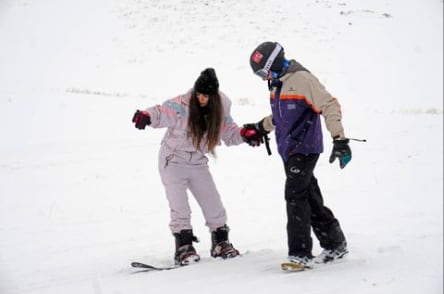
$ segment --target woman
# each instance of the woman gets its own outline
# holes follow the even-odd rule
[[[148,108],[143,111],[137,110],[133,118],[136,128],[143,130],[147,124],[154,128],[168,128],[162,141],[159,156],[159,170],[162,182],[164,186],[170,209],[170,229],[175,238],[176,249],[175,254],[175,263],[181,265],[201,260],[192,243],[199,241],[193,234],[191,222],[191,212],[188,200],[187,189],[191,192],[201,208],[208,227],[210,231],[212,244],[211,251],[211,257],[229,258],[236,257],[240,252],[229,242],[226,212],[208,167],[207,153],[215,154],[215,149],[221,140],[228,146],[247,142],[251,145],[260,146],[260,136],[258,132],[238,127],[233,121],[230,114],[231,102],[227,96],[219,90],[219,83],[213,68],[207,68],[200,74],[193,87],[187,93],[168,100],[162,104]]]

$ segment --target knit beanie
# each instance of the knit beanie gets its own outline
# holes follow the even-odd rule
[[[212,68],[208,68],[201,72],[201,73],[194,85],[194,88],[197,92],[208,95],[215,94],[218,92],[219,87],[219,83],[214,69]]]
[[[272,62],[271,67],[268,69],[276,73],[280,73],[283,67],[285,59],[284,54],[284,50],[282,46],[276,42],[267,41],[259,45],[252,53],[250,57],[250,65],[254,73],[258,71],[258,70],[263,69],[267,61],[277,46],[280,46],[281,48]]]

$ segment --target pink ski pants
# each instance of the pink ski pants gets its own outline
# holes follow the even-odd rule
[[[164,186],[170,210],[170,229],[173,234],[185,229],[192,229],[191,220],[191,210],[188,197],[188,191],[193,195],[201,209],[207,225],[211,232],[226,224],[227,218],[226,212],[207,164],[194,165],[181,163],[179,164],[169,161],[166,157],[160,156],[159,161],[159,171],[162,182]]]

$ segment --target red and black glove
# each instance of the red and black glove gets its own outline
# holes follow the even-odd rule
[[[132,122],[135,123],[135,127],[139,129],[145,129],[146,126],[151,124],[151,120],[150,116],[148,112],[144,111],[137,110],[134,115],[132,119]]]
[[[251,146],[256,147],[256,146],[260,146],[261,143],[264,143],[263,137],[257,129],[251,124],[247,124],[241,129],[240,133],[244,141]]]

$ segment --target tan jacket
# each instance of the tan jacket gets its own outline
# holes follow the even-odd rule
[[[342,119],[341,107],[336,98],[331,95],[313,74],[305,71],[300,71],[284,75],[280,80],[284,83],[281,92],[281,96],[290,95],[300,96],[300,98],[305,100],[307,104],[311,106],[314,112],[320,113],[324,118],[326,127],[330,133],[332,138],[339,136],[341,138],[345,138],[344,129],[341,121]],[[265,117],[263,127],[268,131],[274,130],[274,125],[272,121],[272,115]],[[271,94],[273,97],[275,93],[275,88]]]

